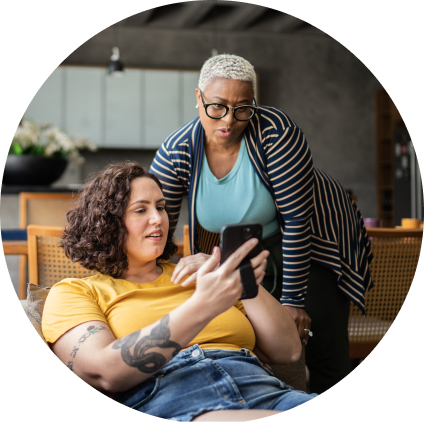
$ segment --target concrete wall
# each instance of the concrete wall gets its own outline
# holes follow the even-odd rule
[[[382,86],[360,61],[336,41],[324,34],[277,34],[232,32],[221,33],[216,37],[210,32],[191,30],[171,30],[119,27],[118,36],[121,58],[127,67],[142,67],[199,69],[210,54],[212,48],[216,47],[220,53],[233,53],[243,56],[253,64],[259,75],[259,97],[262,104],[275,106],[286,111],[305,132],[312,151],[315,165],[329,173],[357,195],[359,206],[364,217],[371,217],[376,215],[374,93]],[[105,65],[109,58],[116,34],[112,28],[108,28],[87,41],[70,55],[63,64],[92,65]],[[88,158],[87,170],[102,164],[107,153]],[[146,159],[150,160],[152,152],[146,152]]]

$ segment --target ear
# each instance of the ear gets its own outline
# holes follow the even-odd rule
[[[195,89],[196,95],[197,103],[195,107],[200,110],[203,105],[203,103],[201,97],[201,93],[199,88],[197,88]]]
[[[195,91],[196,92],[197,106],[195,107],[200,108],[203,104],[201,98],[200,88],[196,88]]]

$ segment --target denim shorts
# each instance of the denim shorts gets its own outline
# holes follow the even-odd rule
[[[239,351],[223,350],[202,350],[198,345],[194,345],[181,352],[156,374],[144,382],[125,392],[118,393],[113,399],[118,402],[136,410],[158,417],[177,421],[188,422],[206,412],[218,410],[234,410],[261,409],[283,411],[293,408],[315,397],[317,395],[295,390],[278,379],[260,363],[256,356],[252,356],[248,349],[243,349]]]

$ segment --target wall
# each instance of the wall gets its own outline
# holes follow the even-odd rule
[[[216,47],[220,53],[234,53],[243,56],[253,64],[260,77],[260,103],[281,108],[287,112],[304,131],[311,147],[315,165],[339,180],[348,189],[352,190],[358,199],[358,204],[364,217],[371,217],[376,215],[374,93],[382,86],[362,63],[335,40],[324,34],[286,34],[246,33],[240,32],[220,33],[213,44],[214,35],[208,31],[184,30],[177,31],[146,28],[119,27],[118,35],[121,58],[127,67],[146,67],[199,69],[210,54],[212,47]],[[106,65],[115,39],[113,28],[109,28],[96,35],[77,49],[65,60],[63,64],[92,65]],[[103,166],[103,161],[109,155],[105,154],[88,157],[87,169]],[[145,157],[150,161],[151,151]],[[142,163],[144,155],[140,152]]]

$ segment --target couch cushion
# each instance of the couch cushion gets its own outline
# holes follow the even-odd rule
[[[49,292],[50,288],[40,286],[29,283],[27,287],[27,304],[24,308],[29,319],[36,330],[45,343],[46,341],[42,332],[41,326],[41,322],[43,310],[46,299]]]

